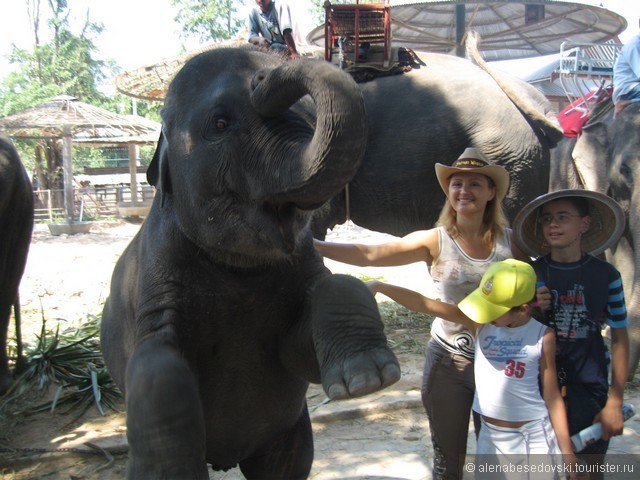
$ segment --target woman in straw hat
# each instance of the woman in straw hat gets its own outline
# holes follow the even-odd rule
[[[538,278],[551,292],[551,305],[545,312],[545,323],[554,329],[557,339],[556,361],[560,386],[567,408],[569,428],[572,435],[598,421],[602,422],[602,439],[588,446],[580,452],[588,462],[601,464],[608,447],[609,438],[622,433],[623,423],[622,412],[623,394],[626,378],[629,344],[627,328],[628,323],[621,275],[612,265],[596,256],[617,242],[624,229],[624,214],[620,205],[606,195],[586,190],[559,190],[533,199],[516,217],[514,228],[516,241],[525,252],[536,259],[533,264]],[[605,322],[611,329],[611,386],[608,380],[609,355],[601,333]]]
[[[503,167],[491,164],[481,152],[474,148],[467,148],[452,166],[436,164],[436,176],[447,198],[435,229],[414,232],[400,239],[379,245],[345,244],[315,241],[316,248],[322,255],[337,261],[362,266],[395,266],[424,261],[428,265],[436,292],[434,296],[455,305],[476,288],[488,266],[495,262],[510,258],[529,259],[511,242],[511,233],[501,204],[509,187],[509,175]],[[436,317],[431,328],[431,337],[427,349],[422,388],[422,400],[429,419],[434,455],[433,478],[462,478],[469,419],[475,388],[473,372],[474,335],[464,326]],[[399,303],[415,310],[422,296],[410,290],[397,288],[383,292]],[[474,424],[479,430],[479,419],[474,414]]]

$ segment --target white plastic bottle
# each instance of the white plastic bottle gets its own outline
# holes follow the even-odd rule
[[[571,442],[575,452],[580,452],[589,445],[600,439],[602,435],[602,426],[600,422],[598,422],[582,430],[571,437]],[[635,415],[635,410],[633,405],[622,405],[622,411],[623,421],[626,421]]]

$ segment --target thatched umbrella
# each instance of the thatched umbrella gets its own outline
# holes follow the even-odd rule
[[[146,65],[130,71],[126,71],[118,75],[115,80],[116,89],[121,93],[138,99],[163,102],[169,85],[173,77],[188,60],[198,54],[214,48],[237,47],[249,47],[248,39],[244,37],[237,37],[229,40],[211,43],[183,54],[161,60],[154,64]],[[298,52],[305,57],[322,58],[323,49],[315,46],[297,45]]]
[[[81,142],[87,145],[129,143],[130,168],[133,164],[132,185],[132,198],[135,198],[136,185],[135,176],[135,149],[137,144],[151,143],[158,140],[160,124],[141,117],[116,114],[107,110],[84,103],[71,96],[62,95],[23,111],[0,119],[0,130],[4,130],[10,137],[26,139],[58,138],[62,139],[64,198],[65,213],[67,222],[73,222],[72,142]]]
[[[559,53],[562,42],[569,41],[576,43],[602,43],[620,34],[627,26],[626,20],[620,15],[605,8],[584,2],[549,0],[391,0],[391,33],[392,45],[407,47],[419,51],[453,53],[463,57],[466,32],[473,30],[483,39],[478,48],[486,61],[518,59]],[[324,47],[324,24],[313,29],[307,36],[308,43]]]

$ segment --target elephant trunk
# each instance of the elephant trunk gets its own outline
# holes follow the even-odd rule
[[[273,117],[282,114],[297,101],[308,94],[316,105],[316,127],[311,139],[303,142],[297,151],[289,152],[278,167],[278,178],[264,195],[264,202],[278,204],[291,203],[303,209],[316,208],[341,191],[355,174],[362,160],[366,144],[366,129],[364,104],[360,90],[351,77],[327,62],[314,60],[300,60],[288,62],[259,79],[251,98],[253,106],[262,117]]]

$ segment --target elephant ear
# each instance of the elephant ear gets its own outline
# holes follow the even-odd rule
[[[578,139],[572,153],[574,163],[579,174],[584,188],[602,193],[606,193],[609,187],[609,178],[607,174],[609,143],[609,135],[607,125],[603,122],[596,122],[586,126]]]
[[[152,160],[147,170],[147,180],[149,184],[154,186],[163,194],[162,201],[164,205],[164,194],[171,193],[171,185],[168,167],[168,145],[164,133],[164,129],[162,129]]]

